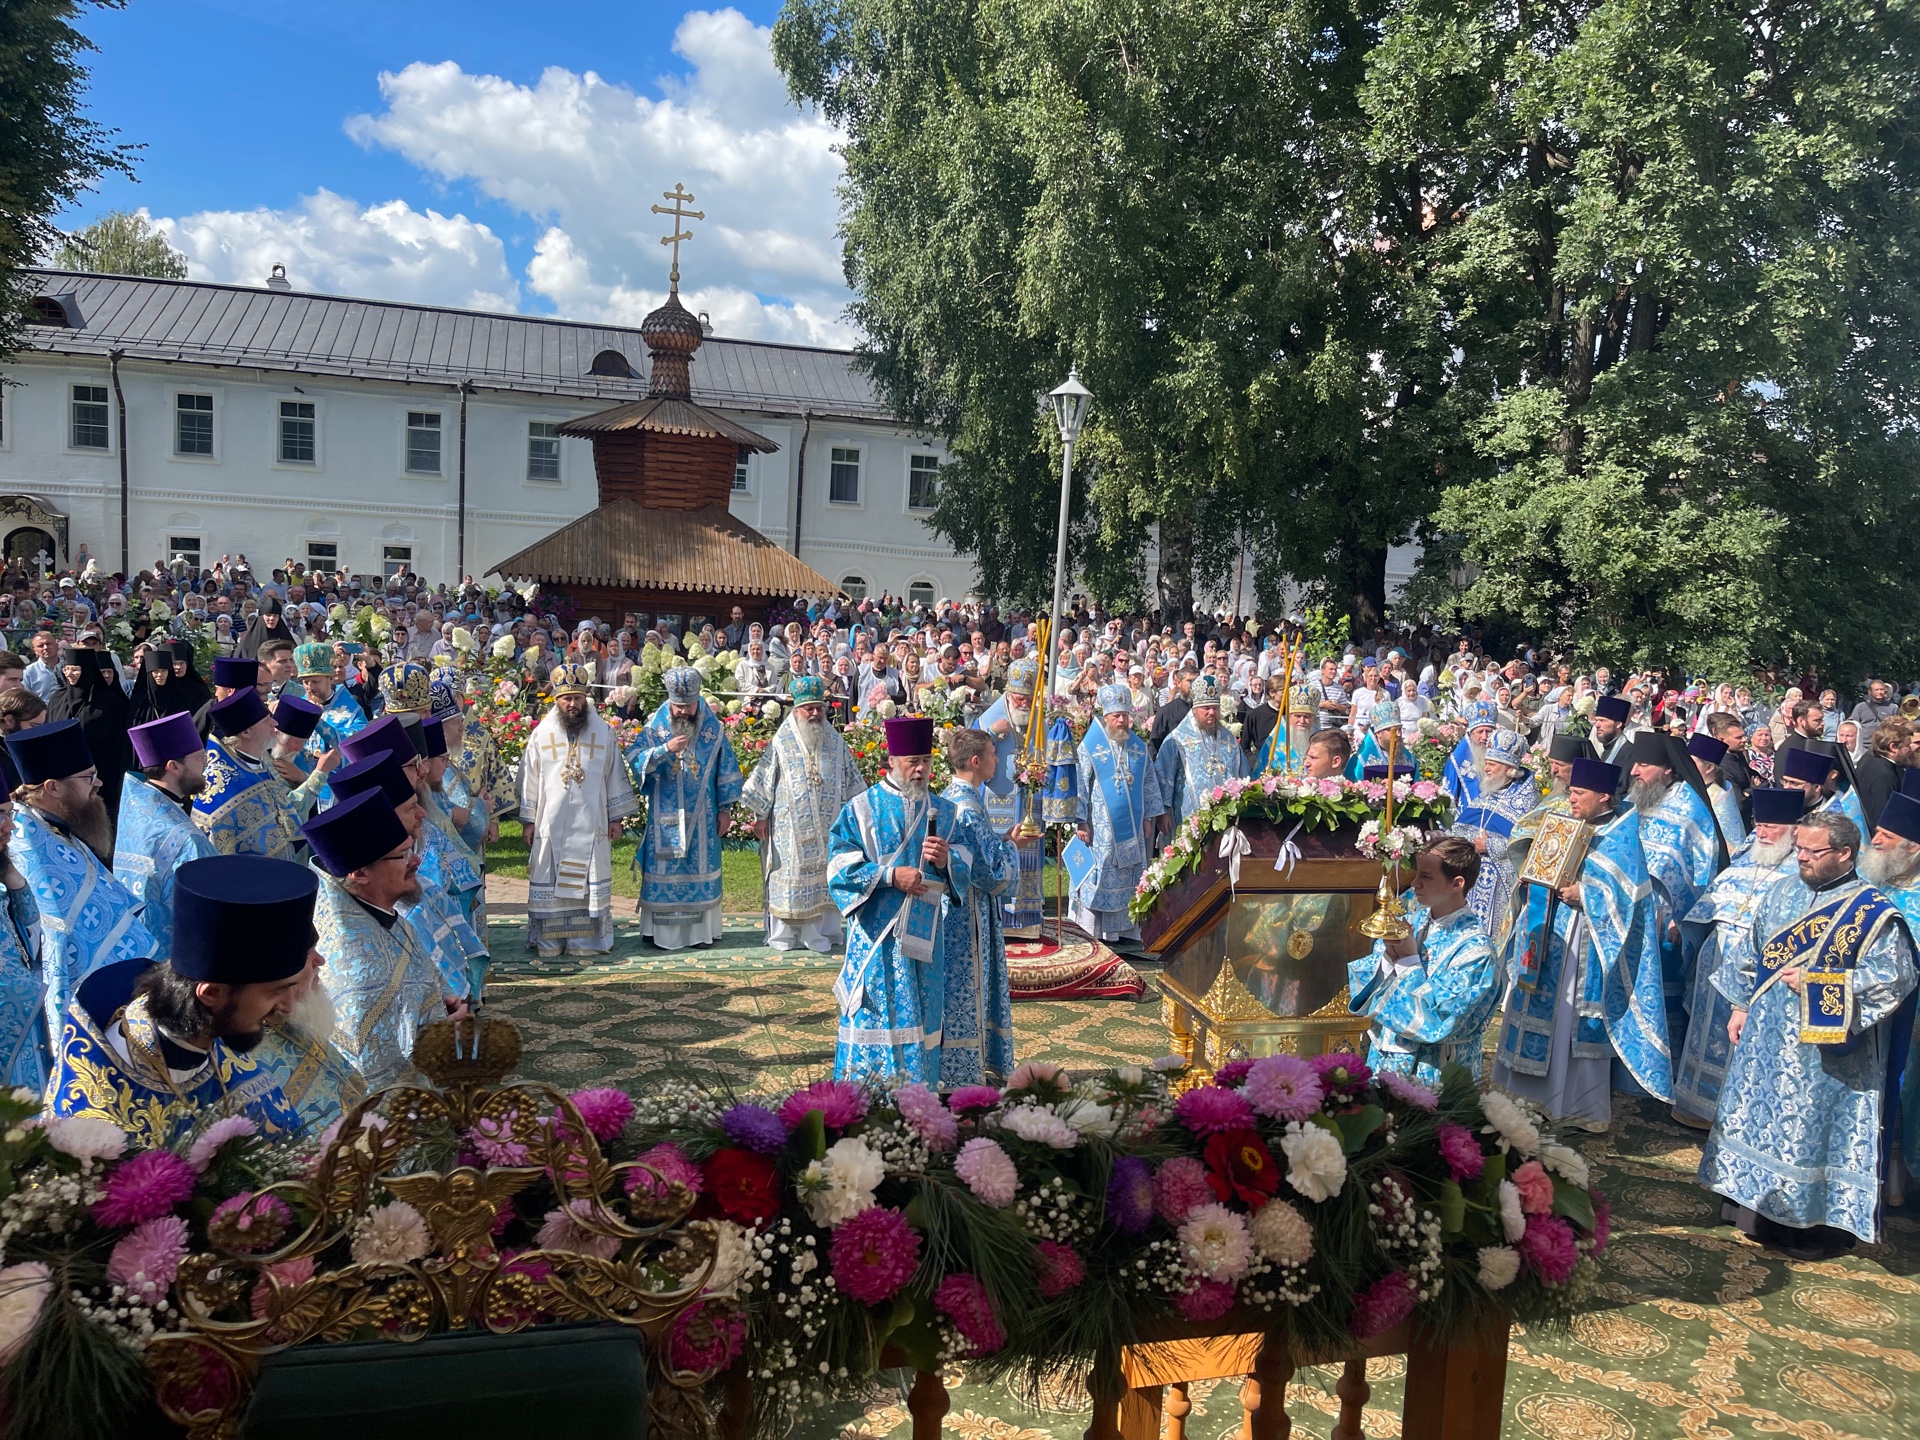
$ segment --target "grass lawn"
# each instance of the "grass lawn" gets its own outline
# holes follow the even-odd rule
[[[758,912],[765,905],[759,853],[752,850],[727,850],[722,853],[723,889],[723,910],[731,915]],[[491,874],[525,879],[527,872],[527,849],[518,822],[506,821],[501,824],[499,839],[487,849],[486,866]],[[629,835],[613,847],[613,884],[615,894],[638,899],[640,879],[632,867],[635,843]],[[1050,860],[1043,873],[1048,913],[1052,914],[1056,867]]]

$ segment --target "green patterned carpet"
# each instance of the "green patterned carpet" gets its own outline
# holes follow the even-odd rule
[[[1701,1138],[1646,1107],[1619,1100],[1613,1134],[1588,1138],[1584,1147],[1616,1209],[1601,1308],[1582,1316],[1567,1335],[1514,1334],[1503,1435],[1551,1440],[1654,1440],[1782,1435],[1809,1440],[1893,1440],[1920,1430],[1920,1203],[1890,1215],[1887,1242],[1827,1263],[1788,1262],[1713,1224],[1718,1206],[1692,1180]],[[836,1015],[830,994],[837,958],[781,955],[757,946],[758,927],[731,930],[714,951],[670,956],[653,950],[623,920],[613,956],[539,964],[525,951],[518,921],[501,920],[491,934],[499,961],[489,995],[523,1034],[523,1075],[565,1086],[626,1085],[683,1067],[724,1075],[743,1088],[773,1088],[830,1068]],[[1020,1055],[1055,1059],[1080,1069],[1151,1058],[1168,1048],[1155,1001],[1025,1002],[1015,1008]],[[971,1385],[955,1373],[947,1428],[965,1440],[1075,1440],[1085,1429],[1084,1393],[1064,1378],[1041,1412],[1025,1407],[999,1386]],[[909,1420],[901,1395],[877,1383],[867,1404],[820,1416],[798,1433],[805,1439],[905,1437]],[[1288,1395],[1297,1435],[1326,1436],[1338,1411],[1335,1368],[1300,1371]],[[1224,1440],[1241,1426],[1237,1383],[1196,1383],[1189,1431],[1195,1440]],[[1371,1364],[1367,1435],[1398,1436],[1402,1359]]]

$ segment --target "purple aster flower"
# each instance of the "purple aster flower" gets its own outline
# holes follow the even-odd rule
[[[720,1117],[720,1127],[730,1142],[737,1146],[762,1154],[775,1153],[786,1144],[788,1136],[787,1128],[778,1115],[759,1105],[743,1102],[734,1105]]]
[[[1151,1168],[1145,1159],[1133,1155],[1123,1155],[1116,1159],[1111,1175],[1107,1195],[1107,1212],[1115,1227],[1129,1236],[1143,1233],[1151,1222],[1154,1212],[1154,1190]]]
[[[1272,1120],[1304,1121],[1318,1111],[1324,1099],[1323,1086],[1312,1065],[1295,1056],[1283,1054],[1263,1057],[1252,1064],[1242,1092],[1256,1111]]]
[[[1243,1084],[1254,1063],[1251,1059],[1233,1061],[1220,1067],[1214,1074],[1214,1083],[1222,1087],[1236,1089]]]
[[[1442,1122],[1439,1127],[1439,1148],[1442,1160],[1447,1165],[1451,1178],[1457,1182],[1478,1179],[1485,1169],[1485,1157],[1475,1136],[1464,1127],[1450,1122]]]

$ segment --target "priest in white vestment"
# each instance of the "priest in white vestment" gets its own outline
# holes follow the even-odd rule
[[[797,676],[787,686],[795,705],[745,783],[742,801],[755,816],[754,831],[761,842],[766,884],[767,945],[785,951],[801,945],[828,954],[843,933],[840,916],[826,889],[830,832],[843,804],[866,788],[864,778],[842,736],[826,720],[825,681],[819,676]]]
[[[530,736],[522,756],[521,819],[529,850],[528,941],[544,959],[557,956],[563,947],[572,954],[607,954],[612,948],[612,847],[624,819],[638,808],[634,788],[618,739],[590,700],[591,665],[563,665],[553,670],[554,704]]]

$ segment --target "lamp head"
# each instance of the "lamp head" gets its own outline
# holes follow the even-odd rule
[[[1076,367],[1072,367],[1067,381],[1051,392],[1050,397],[1063,443],[1072,444],[1082,429],[1092,400],[1092,394],[1078,380]]]

